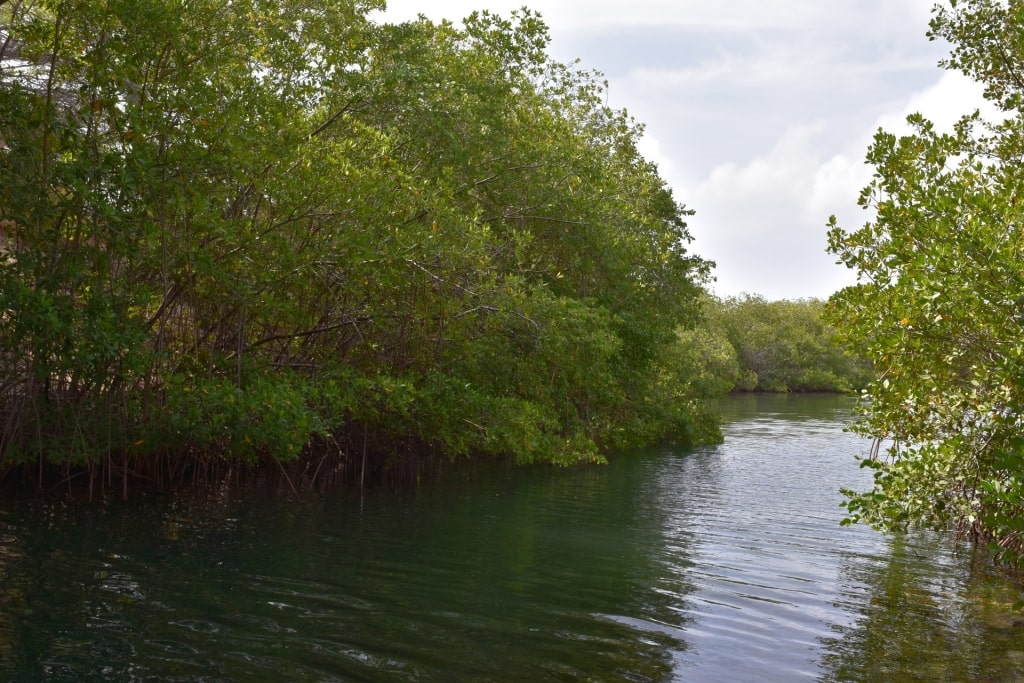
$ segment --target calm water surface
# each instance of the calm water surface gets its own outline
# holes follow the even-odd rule
[[[615,458],[609,466],[560,470],[474,465],[449,469],[406,491],[343,492],[302,500],[231,494],[196,499],[137,496],[126,505],[94,506],[79,502],[17,498],[0,501],[0,680],[25,681],[919,681],[1024,681],[1024,626],[1006,608],[1016,597],[1011,585],[940,538],[923,534],[897,537],[841,526],[840,486],[865,487],[869,478],[853,458],[866,444],[841,430],[850,402],[838,397],[749,397],[727,401],[725,445],[693,451],[658,450]]]

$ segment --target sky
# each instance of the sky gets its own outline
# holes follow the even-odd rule
[[[579,59],[581,67],[602,71],[609,82],[609,104],[626,111],[646,127],[640,150],[656,164],[677,200],[696,212],[689,221],[693,252],[716,263],[711,290],[722,297],[756,293],[768,299],[824,298],[856,280],[826,252],[828,216],[835,213],[842,227],[854,230],[872,217],[855,203],[861,189],[871,180],[872,167],[863,162],[875,131],[906,132],[905,116],[919,111],[943,129],[981,104],[980,88],[965,77],[937,66],[950,46],[925,37],[934,0],[505,0],[388,0],[385,21],[404,21],[421,13],[433,20],[460,20],[474,10],[486,9],[504,16],[524,5],[540,13],[551,31],[550,57],[563,63]]]

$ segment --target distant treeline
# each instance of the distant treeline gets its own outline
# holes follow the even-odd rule
[[[756,294],[724,299],[707,297],[703,303],[703,321],[699,327],[679,332],[686,352],[684,361],[692,368],[687,373],[692,391],[700,395],[715,396],[734,391],[792,392],[851,392],[863,388],[873,376],[871,365],[863,359],[851,354],[838,342],[835,328],[824,319],[829,303],[816,299],[768,301]]]

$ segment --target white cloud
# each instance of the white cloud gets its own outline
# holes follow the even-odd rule
[[[551,2],[547,10],[538,3],[536,7],[555,24],[571,30],[601,30],[611,28],[646,26],[683,26],[703,30],[729,31],[746,29],[751,27],[776,28],[806,25],[829,16],[833,10],[832,6],[819,3],[809,4],[796,0],[768,2],[761,0],[719,0],[713,3],[702,0],[635,0],[627,3],[613,0],[599,0],[586,3],[586,11],[581,13],[577,2]],[[801,11],[792,11],[797,5],[801,5]]]
[[[825,122],[792,125],[770,150],[744,164],[726,163],[715,167],[706,179],[686,192],[698,212],[692,225],[702,252],[716,261],[719,283],[715,288],[720,295],[733,295],[744,291],[757,292],[771,298],[793,298],[803,296],[826,296],[841,284],[841,274],[834,270],[833,259],[824,252],[825,240],[824,218],[807,216],[806,205],[822,156],[819,143],[826,128]]]
[[[700,59],[697,63],[677,68],[660,68],[656,66],[642,66],[633,70],[629,76],[642,86],[653,87],[749,87],[782,86],[807,90],[821,83],[835,84],[876,77],[882,77],[914,69],[930,68],[935,60],[923,56],[901,55],[866,55],[861,61],[854,61],[835,47],[817,45],[815,53],[810,46],[778,45],[764,48],[757,52],[742,54],[733,52]]]
[[[671,157],[665,153],[659,140],[645,130],[637,146],[638,150],[643,158],[656,164],[659,170],[659,174],[666,179],[672,176],[677,170],[677,165]]]
[[[817,156],[813,144],[824,128],[824,124],[818,122],[811,124],[798,124],[788,128],[780,140],[766,153],[741,166],[734,163],[721,164],[712,170],[707,181],[696,189],[703,195],[718,198],[734,198],[738,196],[763,195],[767,193],[771,196],[794,196],[799,194],[798,184],[791,182],[813,163]]]
[[[912,94],[900,105],[879,115],[874,123],[849,142],[846,147],[821,164],[815,174],[813,191],[807,203],[808,210],[823,215],[835,213],[844,225],[851,228],[869,218],[855,206],[859,191],[870,181],[872,170],[865,162],[865,156],[876,132],[880,129],[898,135],[910,134],[910,127],[906,120],[910,114],[920,113],[933,122],[939,131],[949,131],[957,120],[978,108],[992,118],[996,115],[994,108],[983,100],[981,86],[958,72],[942,72],[937,82],[932,86]]]
[[[558,0],[542,2],[524,2],[520,0],[447,0],[443,3],[430,3],[414,0],[388,0],[385,16],[391,21],[404,21],[422,13],[434,20],[443,18],[458,20],[475,10],[486,9],[492,12],[506,15],[524,5],[539,12],[549,25],[568,31],[595,31],[627,27],[676,25],[708,30],[733,30],[752,26],[779,27],[811,23],[818,19],[834,16],[833,6],[809,5],[799,0],[767,2],[763,0],[719,0],[713,3],[702,0],[634,0],[628,3],[612,0],[592,0],[588,3],[577,0]]]
[[[906,121],[907,116],[914,113],[920,113],[933,122],[939,130],[947,130],[964,115],[979,109],[989,118],[994,118],[998,115],[995,108],[984,100],[982,86],[959,72],[944,71],[935,85],[911,95],[905,105],[898,111],[887,113],[879,117],[877,126],[898,134],[909,130]]]
[[[734,32],[755,29],[773,30],[784,29],[820,31],[829,27],[840,27],[844,30],[858,29],[870,33],[887,33],[903,31],[907,26],[920,27],[918,34],[922,32],[934,2],[930,0],[832,0],[828,3],[799,0],[635,0],[628,2],[617,0],[486,0],[448,0],[432,3],[421,0],[388,0],[385,15],[389,21],[409,20],[422,13],[434,20],[442,19],[459,20],[475,10],[485,9],[503,15],[525,6],[539,12],[552,29],[561,32],[598,32],[633,27],[684,27],[702,31]]]
[[[949,128],[961,115],[971,112],[981,101],[980,86],[957,73],[943,73],[935,85],[908,96],[904,101],[877,116],[872,125],[849,136],[836,150],[828,145],[837,136],[824,121],[790,126],[772,148],[743,164],[723,163],[685,193],[699,212],[693,223],[694,231],[707,256],[718,261],[719,293],[727,295],[753,290],[773,298],[807,295],[824,296],[852,281],[852,274],[833,264],[833,258],[824,252],[826,233],[824,225],[829,214],[836,214],[842,226],[853,229],[871,217],[856,205],[860,190],[871,180],[872,168],[863,161],[876,129],[880,127],[898,134],[910,132],[905,121],[908,114],[919,112],[932,119],[940,130]]]

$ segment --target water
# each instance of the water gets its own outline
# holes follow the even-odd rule
[[[195,498],[138,495],[128,503],[100,507],[72,501],[16,497],[0,503],[0,681],[154,680],[173,681],[1024,681],[1024,628],[1008,607],[1017,595],[1008,581],[934,535],[884,536],[862,527],[840,528],[839,486],[866,487],[869,475],[853,459],[867,445],[840,428],[850,403],[839,397],[750,397],[725,402],[726,444],[689,452],[664,449],[618,457],[608,466],[565,470],[476,465],[451,468],[406,491],[377,490],[363,497],[348,491],[299,500],[223,492]]]

